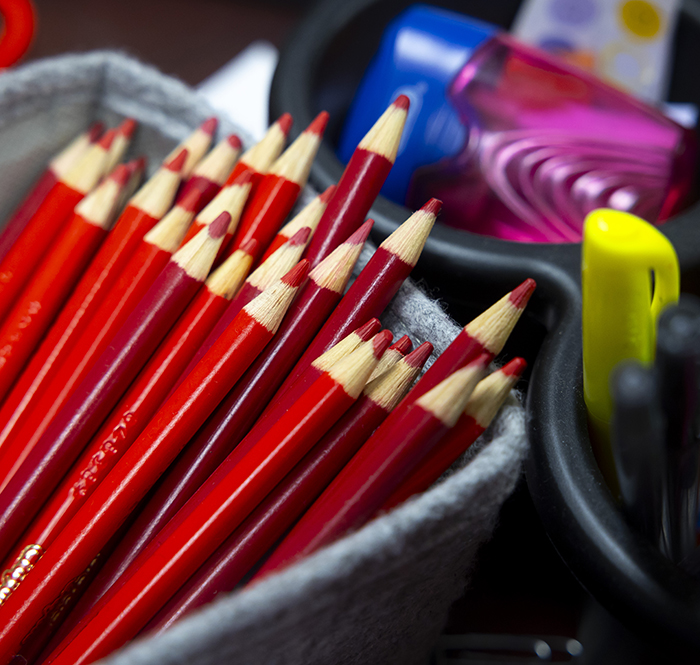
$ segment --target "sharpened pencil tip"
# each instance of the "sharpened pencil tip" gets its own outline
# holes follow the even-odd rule
[[[322,136],[325,130],[329,118],[329,114],[325,111],[323,111],[317,115],[317,116],[307,128],[305,131],[307,133],[312,133],[317,135]]]
[[[204,193],[199,188],[193,188],[188,192],[187,192],[179,202],[175,206],[187,211],[193,212],[199,209],[200,203]]]
[[[201,131],[211,136],[213,136],[218,126],[218,119],[215,117],[210,117],[202,123],[200,127]]]
[[[95,143],[99,138],[104,130],[104,124],[98,121],[92,124],[88,130],[88,141],[91,143]]]
[[[302,259],[298,264],[282,277],[281,281],[290,286],[295,288],[301,285],[308,273],[310,262],[306,259]]]
[[[125,164],[120,164],[113,170],[109,177],[112,180],[120,186],[123,186],[127,183],[133,172],[132,166]]]
[[[437,216],[441,209],[442,205],[442,201],[435,198],[431,198],[427,203],[422,206],[421,211]]]
[[[257,249],[259,242],[257,239],[252,238],[242,244],[239,248],[242,252],[250,255],[254,255]]]
[[[133,173],[145,171],[147,164],[147,159],[144,155],[140,157],[135,159],[131,163],[133,166]]]
[[[336,188],[336,185],[330,185],[319,197],[319,201],[326,204],[328,203],[335,192]]]
[[[404,355],[410,352],[412,347],[412,343],[408,335],[404,335],[389,348],[396,351],[397,351]]]
[[[377,318],[373,318],[366,323],[362,326],[354,331],[357,336],[363,341],[367,341],[376,334],[381,327],[381,323]]]
[[[103,136],[99,141],[99,145],[106,150],[109,150],[117,134],[117,129],[109,129]]]
[[[286,137],[290,130],[293,123],[293,119],[290,113],[284,113],[276,122],[279,128]]]
[[[287,242],[287,247],[292,247],[304,245],[307,241],[312,230],[310,227],[301,227]]]
[[[121,123],[117,129],[118,133],[119,133],[127,139],[131,139],[134,133],[137,126],[137,122],[134,118],[128,117]]]
[[[510,297],[511,302],[517,309],[524,309],[536,287],[536,283],[534,279],[528,278],[511,292]]]
[[[410,104],[410,100],[406,95],[402,94],[394,100],[393,105],[397,108],[405,110],[409,108]]]
[[[361,245],[365,242],[371,230],[375,220],[369,219],[364,223],[345,241],[345,244]]]
[[[187,159],[188,155],[188,149],[183,148],[178,154],[167,163],[164,163],[163,167],[176,173],[181,171]]]
[[[209,224],[208,228],[209,236],[213,239],[217,239],[222,238],[225,234],[231,221],[231,216],[227,211],[223,211]]]
[[[236,134],[232,134],[227,137],[228,144],[235,150],[240,150],[242,146],[241,140]]]
[[[414,368],[421,368],[430,355],[433,351],[433,345],[429,342],[424,342],[413,351],[407,355],[404,360],[408,365]]]
[[[527,363],[522,357],[517,357],[505,364],[499,371],[506,376],[520,376],[524,372],[527,367]]]
[[[376,359],[379,360],[390,345],[393,340],[393,335],[390,330],[383,330],[375,335],[372,341],[373,353]]]

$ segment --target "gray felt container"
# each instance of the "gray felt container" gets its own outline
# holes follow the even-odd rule
[[[149,664],[296,663],[305,665],[335,663],[424,663],[445,622],[450,604],[462,594],[479,546],[491,536],[502,503],[513,490],[527,449],[524,410],[513,396],[491,428],[451,474],[431,490],[304,561],[253,586],[223,597],[157,638],[140,639],[105,661],[115,665]],[[175,144],[213,111],[187,86],[119,53],[99,52],[83,55],[70,55],[22,66],[0,78],[0,219],[5,219],[49,158],[93,120],[100,119],[112,124],[127,114],[141,123],[131,152],[148,156],[151,171]],[[458,326],[414,284],[406,283],[382,319],[397,337],[407,332],[416,344],[429,339],[440,353],[458,333]],[[224,135],[236,129],[222,119],[220,130]]]

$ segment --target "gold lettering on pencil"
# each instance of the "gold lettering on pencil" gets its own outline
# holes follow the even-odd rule
[[[12,566],[3,572],[0,578],[0,606],[2,606],[12,592],[16,589],[26,576],[34,567],[45,551],[41,546],[33,544],[24,548]]]
[[[89,489],[89,487],[98,481],[98,475],[102,466],[107,458],[119,453],[117,445],[120,440],[126,439],[128,423],[133,419],[133,412],[126,412],[112,430],[109,436],[104,439],[98,449],[90,458],[86,466],[82,471],[79,478],[74,484],[72,488],[73,494],[77,496],[85,496]]]

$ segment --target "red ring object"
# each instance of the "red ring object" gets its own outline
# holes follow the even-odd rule
[[[31,0],[0,0],[0,13],[5,21],[0,37],[0,68],[4,68],[13,64],[26,52],[30,45],[33,37],[36,19],[36,12]]]

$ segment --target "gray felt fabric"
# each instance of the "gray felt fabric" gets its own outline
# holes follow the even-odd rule
[[[186,619],[162,637],[138,640],[104,662],[113,665],[198,665],[228,663],[319,663],[424,663],[444,623],[451,603],[462,594],[479,545],[491,535],[501,505],[514,488],[527,448],[524,411],[514,395],[495,423],[449,475],[428,492],[286,571],[226,597]],[[178,140],[209,115],[212,110],[187,86],[119,53],[100,52],[83,55],[69,55],[21,67],[0,77],[0,178],[4,184],[0,198],[0,219],[4,219],[51,156],[97,117],[113,124],[123,115],[135,116],[141,125],[131,153],[148,155],[151,171]],[[411,282],[405,284],[382,319],[397,337],[407,332],[416,344],[429,339],[440,353],[460,330],[438,305]],[[227,134],[234,129],[223,122],[219,134]],[[366,249],[361,260],[366,261],[372,250]]]

